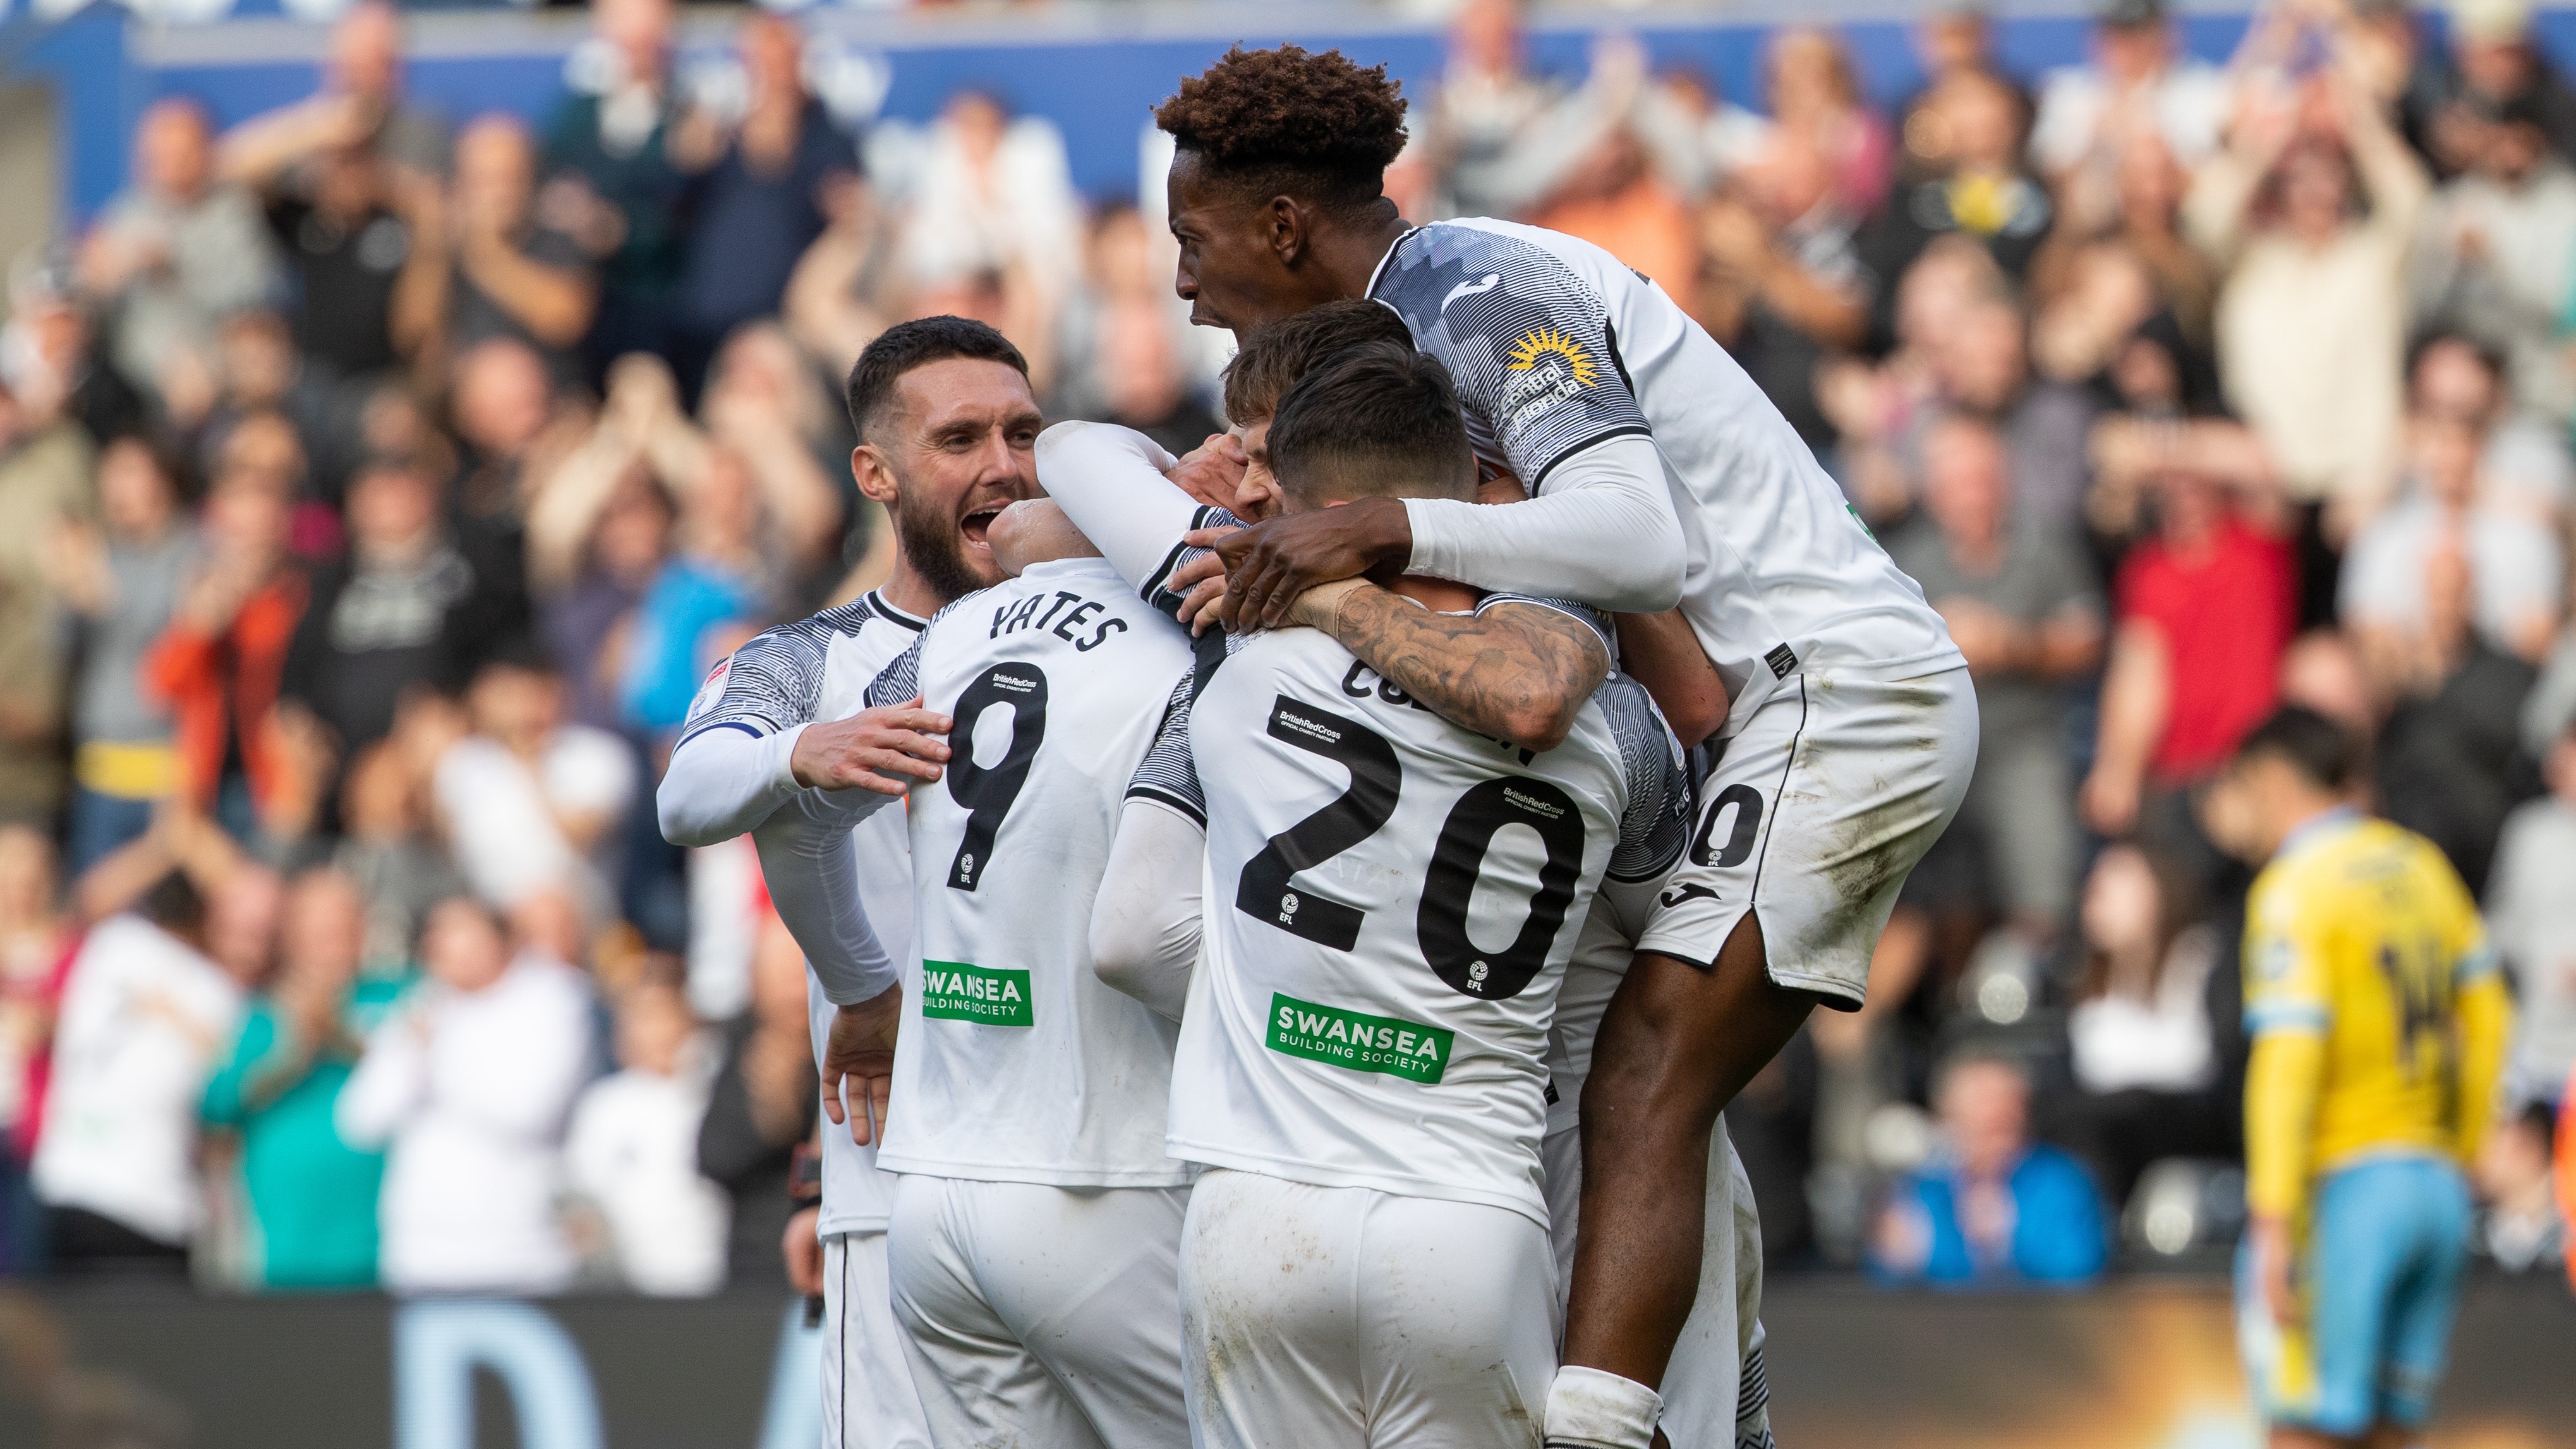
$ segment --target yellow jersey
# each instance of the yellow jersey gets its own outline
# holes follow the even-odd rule
[[[2246,1028],[2255,1040],[2246,1101],[2249,1206],[2259,1215],[2298,1217],[2315,1179],[2352,1160],[2391,1152],[2471,1157],[2487,1124],[2509,1029],[2510,1005],[2473,899],[2448,861],[2425,839],[2390,823],[2338,809],[2295,830],[2251,889],[2244,956]]]

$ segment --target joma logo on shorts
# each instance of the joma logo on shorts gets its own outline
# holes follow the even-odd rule
[[[1033,1025],[1033,1004],[1030,997],[1030,973],[1024,970],[988,969],[965,963],[924,960],[922,1014],[925,1018],[969,1021],[989,1025],[1027,1027]]]

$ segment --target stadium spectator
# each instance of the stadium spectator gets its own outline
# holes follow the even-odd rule
[[[380,1206],[380,1282],[395,1292],[551,1292],[569,1285],[576,1263],[556,1219],[561,1134],[590,1059],[590,993],[580,974],[558,960],[513,947],[498,915],[474,898],[454,897],[434,907],[424,926],[421,953],[425,979],[406,993],[373,1038],[335,1108],[337,1131],[350,1146],[388,1153]]]
[[[197,1174],[198,1108],[205,1087],[234,1033],[246,992],[257,985],[275,939],[279,889],[273,874],[245,860],[222,832],[187,812],[171,812],[156,831],[103,862],[86,883],[95,904],[110,906],[78,947],[62,986],[32,1180],[49,1213],[49,1255],[57,1271],[186,1273],[192,1238],[206,1221],[207,1205]]]
[[[425,205],[421,190],[438,184],[432,177],[396,167],[379,148],[384,119],[353,98],[297,114],[292,124],[255,122],[225,139],[222,169],[226,179],[256,192],[290,278],[295,338],[307,361],[334,379],[360,378],[390,369],[427,339],[419,307],[397,308],[397,297],[437,285],[427,269],[439,252],[417,245],[412,229]]]
[[[1403,214],[1420,222],[1455,216],[1512,216],[1534,199],[1525,188],[1523,159],[1561,97],[1561,89],[1529,69],[1518,9],[1512,0],[1468,0],[1451,23],[1444,66],[1426,101],[1417,104],[1408,147],[1390,184],[1413,193]]]
[[[2559,427],[2519,409],[2506,390],[2504,357],[2458,334],[2435,331],[2419,338],[2412,350],[2408,376],[2410,416],[2460,424],[2474,429],[2484,441],[2476,468],[2482,502],[2551,527],[2570,516],[2570,501],[2576,501],[2576,461],[2571,461],[2567,437]]]
[[[1698,240],[1707,264],[1695,314],[1724,343],[1813,449],[1829,451],[1834,433],[1816,398],[1815,374],[1827,357],[1858,345],[1866,334],[1876,279],[1860,259],[1856,243],[1862,218],[1832,193],[1828,161],[1802,134],[1776,129],[1742,167],[1736,188],[1711,198],[1697,215]]]
[[[2533,791],[2529,765],[2516,751],[2517,722],[2536,675],[2531,665],[2482,641],[2473,626],[2474,567],[2458,545],[2444,540],[2427,552],[2423,567],[2426,626],[2418,644],[2403,660],[2404,672],[2391,682],[2398,701],[2380,735],[2375,771],[2382,812],[2389,820],[2418,832],[2440,847],[2473,894],[2485,889],[2499,834],[2514,805]]]
[[[731,1202],[727,1276],[734,1284],[775,1283],[783,1272],[778,1249],[792,1207],[782,1187],[795,1148],[810,1137],[820,1111],[819,1082],[812,1053],[802,952],[773,910],[766,910],[759,924],[751,964],[750,1007],[726,1029],[724,1058],[712,1085],[697,1138],[696,1169],[725,1189]]]
[[[181,769],[181,795],[193,808],[212,811],[236,836],[254,840],[264,833],[262,814],[282,806],[295,784],[273,718],[289,650],[308,601],[308,577],[286,554],[290,513],[282,480],[239,466],[218,477],[200,516],[203,546],[167,626],[143,661],[147,690],[172,710]]]
[[[666,982],[642,981],[625,990],[614,1014],[619,1071],[587,1086],[574,1110],[565,1150],[568,1185],[603,1222],[617,1282],[654,1296],[694,1296],[714,1292],[725,1279],[728,1202],[723,1190],[698,1172],[698,1135],[707,1106],[712,1057],[680,992]]]
[[[2518,1015],[2505,1086],[2508,1100],[2548,1102],[2567,1110],[2558,1094],[2576,1067],[2576,900],[2566,888],[2567,862],[2576,861],[2576,726],[2570,726],[2546,754],[2542,771],[2551,793],[2521,805],[2507,818],[2497,846],[2486,897],[2487,927],[2516,984]]]
[[[601,288],[590,256],[553,214],[538,207],[538,159],[534,141],[520,121],[498,114],[479,117],[458,138],[453,193],[442,199],[425,190],[414,193],[413,240],[424,251],[421,274],[435,283],[399,296],[393,330],[401,337],[435,335],[448,350],[460,354],[493,337],[513,338],[537,350],[557,377],[568,381],[580,373],[575,350],[592,327],[601,307]]]
[[[2516,404],[2523,410],[2563,428],[2576,410],[2576,384],[2560,352],[2560,320],[2576,283],[2576,173],[2551,153],[2539,101],[2528,94],[2503,103],[2475,120],[2476,145],[2469,170],[2440,186],[2425,209],[2412,259],[2411,293],[2416,325],[2459,331],[2509,357]]]
[[[2302,565],[2313,575],[2332,555],[2316,541],[2386,494],[2397,443],[2406,323],[2402,275],[2429,180],[2356,76],[2357,63],[2339,40],[2334,62],[2313,92],[2300,97],[2249,87],[2226,148],[2201,168],[2185,206],[2188,233],[2223,267],[2214,328],[2226,398],[2274,454],[2286,491],[2308,514]],[[2321,524],[2315,514],[2332,499],[2338,516]]]
[[[209,120],[195,101],[175,97],[156,102],[144,112],[135,129],[134,187],[111,202],[80,247],[81,285],[95,303],[113,314],[111,357],[133,386],[159,398],[189,384],[177,374],[211,370],[215,325],[233,311],[274,301],[279,285],[277,261],[257,205],[247,192],[218,178]]]
[[[471,676],[477,663],[509,638],[518,625],[510,581],[486,576],[457,549],[443,520],[441,482],[422,459],[390,455],[369,460],[352,479],[347,500],[349,559],[319,574],[286,664],[282,696],[326,726],[344,758],[385,736],[407,694],[419,690],[455,691]]]
[[[2109,0],[2097,11],[2090,64],[2056,70],[2044,78],[2029,143],[2033,159],[2051,179],[2066,182],[2085,169],[2107,170],[2119,166],[2122,150],[2140,136],[2153,135],[2185,166],[2194,166],[2217,149],[2228,110],[2227,79],[2209,64],[2179,52],[2163,0]]]
[[[2455,0],[2449,7],[2449,55],[2426,57],[2425,101],[2432,109],[2424,132],[2438,164],[2451,173],[2472,167],[2481,138],[2477,120],[2515,104],[2528,104],[2536,111],[2553,150],[2563,158],[2576,159],[2576,98],[2534,36],[2531,0]]]
[[[59,751],[67,712],[68,671],[56,637],[59,626],[50,555],[57,529],[67,521],[86,522],[96,511],[92,447],[77,425],[36,415],[0,387],[0,822],[46,823],[60,803],[65,783]]]
[[[1965,830],[1985,852],[1986,875],[2009,918],[2035,942],[2051,941],[2071,911],[2077,848],[2071,767],[2064,744],[2068,683],[2099,665],[2104,635],[2103,612],[2088,564],[2066,536],[2019,510],[2003,435],[1974,418],[1952,417],[1933,423],[1924,440],[1924,519],[1890,541],[1890,552],[1942,614],[1975,679],[1981,716],[1977,770],[1953,831]]]
[[[2113,638],[2105,670],[2094,766],[2078,792],[2079,808],[2089,824],[2106,835],[2123,836],[2145,819],[2159,830],[2192,834],[2176,792],[2215,773],[2239,738],[2270,711],[2277,695],[2279,661],[2295,630],[2296,566],[2261,450],[2230,424],[2194,424],[2178,433],[2129,424],[2098,444],[2099,490],[2124,493],[2152,504],[2154,532],[2129,549],[2113,586]]]
[[[100,457],[97,475],[99,526],[65,518],[51,535],[48,558],[55,588],[71,612],[70,653],[77,662],[72,691],[73,786],[67,831],[67,867],[73,875],[148,829],[152,806],[178,789],[180,772],[170,709],[145,691],[143,660],[168,625],[197,552],[195,530],[180,513],[169,468],[143,439],[128,437],[109,444]]]
[[[546,128],[543,159],[548,177],[542,211],[599,266],[600,305],[586,342],[591,377],[615,357],[636,349],[662,351],[672,342],[671,313],[680,275],[681,245],[678,205],[685,182],[671,155],[671,133],[682,106],[672,62],[675,9],[670,0],[610,0],[591,9],[594,34],[571,94],[559,103]]]
[[[684,111],[670,135],[671,155],[688,180],[679,204],[686,218],[673,349],[684,397],[695,398],[717,348],[736,328],[775,315],[795,266],[826,227],[833,208],[849,204],[839,193],[854,183],[859,165],[852,143],[806,86],[800,72],[803,37],[791,20],[756,12],[744,21],[735,43],[749,94],[727,105],[699,103]]]
[[[45,1067],[58,982],[78,935],[58,901],[59,879],[52,844],[42,832],[25,825],[0,826],[0,1277],[24,1275],[42,1266],[42,1234],[38,1206],[28,1179],[29,1159],[40,1118],[39,1084]]]
[[[2546,1105],[2532,1104],[2511,1112],[2489,1133],[2470,1171],[2481,1211],[2476,1246],[2499,1267],[2514,1273],[2560,1271],[2568,1255],[2567,1227],[2557,1202],[2552,1177],[2552,1113]]]
[[[637,791],[635,761],[625,742],[602,730],[563,719],[563,684],[541,660],[514,653],[494,659],[476,675],[468,699],[474,732],[448,746],[433,768],[432,791],[463,875],[483,898],[508,910],[543,892],[567,892],[594,917],[607,910],[618,871],[610,852],[622,838],[620,827]]]
[[[403,19],[400,8],[388,0],[359,0],[340,13],[329,38],[320,86],[314,95],[246,121],[223,138],[226,162],[259,163],[284,153],[299,159],[329,148],[332,138],[366,143],[388,161],[430,178],[443,174],[449,163],[450,139],[446,123],[431,110],[415,105],[404,97]]]
[[[2127,1201],[2149,1163],[2165,1157],[2226,1157],[2235,1150],[2234,1102],[2222,1085],[2233,1022],[2221,1022],[2212,1001],[2232,988],[2227,941],[2204,919],[2205,908],[2187,875],[2166,858],[2128,844],[2114,844],[2097,856],[2084,888],[2081,910],[2082,972],[2067,1022],[2075,1096],[2052,1113],[2051,1134],[2074,1148],[2092,1167],[2114,1209]]]
[[[2419,413],[2407,425],[2407,492],[2354,535],[2338,587],[2341,620],[2362,644],[2366,656],[2389,689],[2406,689],[2423,670],[2434,624],[2426,574],[2434,552],[2457,551],[2469,571],[2471,627],[2486,648],[2536,662],[2552,641],[2566,584],[2563,548],[2556,530],[2536,525],[2528,513],[2493,502],[2480,469],[2488,453],[2481,428]]]
[[[899,257],[914,286],[916,314],[955,312],[973,316],[999,302],[1036,366],[1044,358],[1045,375],[1032,374],[1041,391],[1051,384],[1054,348],[1046,341],[1078,266],[1082,225],[1062,136],[1053,124],[1039,117],[1011,115],[998,97],[965,89],[952,96],[931,130],[899,240]],[[992,301],[976,302],[977,293],[989,293]]]
[[[1956,234],[1980,242],[2004,272],[2018,280],[2026,273],[2052,225],[2056,207],[2045,187],[2026,170],[2021,143],[2023,119],[2018,92],[2000,77],[1968,72],[1951,78],[1929,102],[1946,139],[1939,173],[1917,182],[1884,209],[1863,245],[1863,257],[1879,276],[1896,276],[1911,266],[1935,237]],[[1855,194],[1847,182],[1841,192],[1848,198]]]
[[[248,1274],[252,1285],[269,1289],[364,1288],[375,1282],[378,1251],[377,1201],[383,1170],[381,1154],[348,1147],[334,1128],[334,1110],[364,1045],[401,988],[396,980],[360,976],[367,931],[366,904],[354,879],[328,867],[299,874],[286,893],[276,981],[252,1001],[205,1090],[202,1112],[206,1127],[238,1136],[239,1177],[249,1211]]]
[[[1960,1287],[2021,1283],[2080,1285],[2101,1274],[2109,1245],[2102,1207],[2092,1181],[2072,1157],[2047,1144],[2033,1142],[2028,1131],[2030,1084],[2021,1067],[1999,1058],[1968,1058],[1949,1064],[1934,1092],[1941,1142],[1931,1161],[1898,1181],[1872,1235],[1870,1266],[1886,1280]]]

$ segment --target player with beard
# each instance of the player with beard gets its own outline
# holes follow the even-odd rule
[[[1570,597],[1603,609],[1651,613],[1679,605],[1731,698],[1697,826],[1604,1020],[1586,1102],[1582,1225],[1557,1401],[1579,1392],[1601,1412],[1552,1401],[1551,1437],[1643,1449],[1661,1404],[1655,1392],[1697,1292],[1710,1125],[1820,1002],[1849,1010],[1863,999],[1870,955],[1903,879],[1954,814],[1973,767],[1976,706],[1963,661],[1938,615],[1880,549],[1778,410],[1669,295],[1589,242],[1483,218],[1409,227],[1383,193],[1383,171],[1404,145],[1404,102],[1383,69],[1283,46],[1229,53],[1156,111],[1178,148],[1167,186],[1180,292],[1198,323],[1245,331],[1331,300],[1364,297],[1390,305],[1453,376],[1479,458],[1529,485],[1529,502],[1489,508],[1446,498],[1374,498],[1270,520],[1216,544],[1229,569],[1226,615],[1240,627],[1275,627],[1320,582],[1401,572]]]
[[[864,688],[917,640],[928,619],[957,598],[1000,580],[986,530],[1003,506],[1036,493],[1032,447],[1042,421],[1019,352],[994,329],[964,318],[934,317],[893,326],[865,349],[848,377],[847,404],[860,441],[850,462],[860,492],[886,507],[895,527],[896,555],[887,582],[854,602],[761,634],[715,667],[694,705],[657,800],[665,837],[688,846],[753,834],[773,896],[789,921],[830,919],[838,930],[798,932],[809,959],[809,991],[827,1115],[848,1130],[823,1132],[824,1385],[826,1442],[926,1449],[931,1440],[889,1307],[886,1238],[894,1185],[875,1165],[875,1125],[883,1116],[901,994],[897,964],[912,954],[913,912],[908,840],[901,811],[851,822],[815,805],[816,788],[900,791],[902,778],[937,778],[948,720],[910,703],[862,709]]]

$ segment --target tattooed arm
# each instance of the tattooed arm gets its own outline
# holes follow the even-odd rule
[[[1609,673],[1611,658],[1605,632],[1573,607],[1512,595],[1492,595],[1472,614],[1438,613],[1377,585],[1353,578],[1318,586],[1297,599],[1289,620],[1322,629],[1389,681],[1453,724],[1540,752],[1564,742],[1576,714]]]

